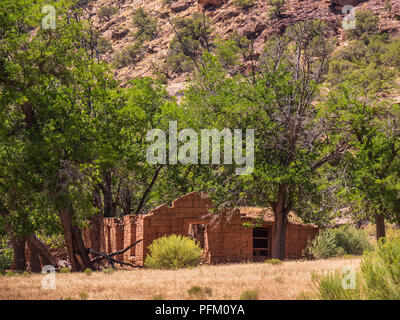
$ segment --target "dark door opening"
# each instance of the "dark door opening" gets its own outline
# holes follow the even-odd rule
[[[258,228],[253,228],[253,256],[270,257],[271,255],[270,245],[271,239],[271,232],[270,228],[265,227],[262,227]]]
[[[189,224],[188,236],[194,240],[202,249],[204,249],[205,239],[205,231],[206,225],[204,224]]]

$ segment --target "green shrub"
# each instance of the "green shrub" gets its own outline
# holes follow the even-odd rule
[[[378,248],[376,252],[368,252],[363,255],[361,270],[365,281],[367,298],[372,299],[380,299],[387,300],[389,299],[400,300],[400,238],[385,242],[382,238],[378,244]]]
[[[189,238],[178,235],[171,235],[162,237],[155,240],[153,242],[149,247],[150,254],[147,255],[145,262],[146,267],[157,269],[177,269],[187,267],[192,267],[197,266],[200,262],[202,250],[196,242]]]
[[[270,6],[269,11],[269,16],[272,18],[277,18],[281,17],[282,13],[281,11],[283,6],[285,5],[285,0],[268,0],[268,5]]]
[[[6,272],[4,271],[8,269],[12,266],[11,265],[13,257],[13,253],[12,249],[8,248],[5,248],[0,250],[0,273]]]
[[[248,290],[243,292],[240,297],[240,300],[258,300],[259,296],[259,292],[256,290]]]
[[[205,294],[211,297],[212,295],[212,289],[209,287],[205,287],[203,290]]]
[[[202,288],[199,286],[193,286],[187,291],[190,296],[196,296],[197,298],[204,299],[206,295],[207,296],[212,296],[212,290],[210,287],[206,287]]]
[[[118,8],[117,7],[109,6],[101,6],[99,10],[97,14],[97,15],[101,20],[105,20],[109,21],[113,15],[117,12],[118,12]]]
[[[97,44],[97,49],[100,54],[104,54],[110,51],[112,51],[112,47],[111,42],[107,39],[103,37],[100,37]]]
[[[356,289],[345,289],[342,284],[343,278],[338,272],[324,276],[311,275],[316,291],[317,295],[320,299],[339,300],[361,299],[384,300],[400,300],[400,238],[389,241],[384,239],[380,240],[377,251],[366,251],[363,255],[361,266],[361,272],[357,273],[355,281]]]
[[[353,227],[348,226],[344,226],[333,229],[325,229],[308,245],[307,250],[314,258],[321,259],[337,256],[341,256],[345,254],[361,255],[365,251],[374,249],[369,240],[367,235],[363,230],[359,230]]]
[[[335,272],[324,276],[319,276],[315,274],[312,275],[312,280],[316,287],[316,293],[319,298],[323,300],[359,300],[363,298],[362,293],[361,285],[361,281],[360,274],[356,276],[356,289],[347,289],[342,285],[343,277],[339,272]]]
[[[360,255],[365,251],[374,249],[367,235],[363,230],[357,229],[353,227],[347,226],[343,226],[332,230],[335,235],[336,241],[336,245],[344,249],[347,254]]]
[[[81,292],[79,295],[81,300],[88,300],[89,296],[89,294],[85,292]]]
[[[219,41],[215,50],[215,53],[218,58],[218,59],[224,68],[228,68],[236,65],[238,60],[238,54],[240,50],[239,48],[234,41],[230,40],[226,41]]]
[[[133,45],[131,45],[123,49],[119,52],[116,53],[114,57],[114,63],[115,67],[120,68],[125,67],[129,65],[138,61],[139,61],[142,50],[141,43],[137,42]]]
[[[349,39],[365,39],[369,36],[379,34],[379,16],[375,15],[372,11],[368,10],[362,11],[356,11],[356,25],[355,29],[351,29],[347,30],[347,34]]]
[[[277,259],[268,259],[264,262],[266,263],[274,265],[279,265],[283,263],[281,260]]]
[[[314,258],[319,259],[324,259],[329,258],[334,256],[338,256],[342,255],[346,253],[343,248],[340,248],[337,246],[335,234],[333,229],[325,229],[307,246],[307,250],[309,254],[311,254]]]
[[[174,36],[170,43],[166,61],[168,66],[172,71],[177,73],[188,72],[193,69],[193,60],[199,57],[207,47],[211,47],[212,45],[210,37],[211,33],[210,22],[208,18],[203,18],[202,14],[198,13],[194,13],[191,17],[184,18],[180,17],[173,20],[174,26],[179,36]]]
[[[153,18],[142,8],[138,8],[133,15],[132,22],[133,26],[137,29],[136,33],[134,35],[135,39],[140,40],[150,40],[154,39],[157,35],[157,26],[158,22],[157,18]]]
[[[156,294],[158,295],[154,295],[152,299],[153,300],[164,300],[163,296],[160,294]]]
[[[69,268],[65,267],[61,268],[60,268],[59,272],[62,273],[70,273],[71,271]]]
[[[110,268],[106,268],[102,270],[104,271],[103,272],[107,274],[111,274],[116,271],[114,270],[116,269]]]
[[[233,4],[237,7],[242,9],[246,9],[254,5],[255,1],[256,0],[233,0]]]
[[[201,296],[203,295],[203,291],[201,287],[197,286],[195,286],[191,287],[188,291],[188,294],[191,296]]]
[[[84,272],[87,276],[91,276],[92,272],[93,272],[90,268],[86,268],[84,271]]]

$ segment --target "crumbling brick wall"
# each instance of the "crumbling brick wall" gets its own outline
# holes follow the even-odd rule
[[[173,201],[171,207],[165,204],[156,208],[146,215],[139,216],[136,223],[136,238],[144,240],[136,246],[136,263],[142,266],[148,252],[147,248],[154,240],[165,235],[175,234],[184,236],[188,236],[189,224],[208,224],[208,209],[213,206],[211,200],[207,197],[196,192],[192,192]]]
[[[200,229],[204,230],[204,252],[205,260],[209,263],[237,262],[251,260],[267,259],[262,256],[253,257],[253,227],[243,227],[243,222],[254,222],[254,218],[241,214],[239,209],[232,209],[217,213],[210,213],[209,209],[213,206],[211,200],[206,195],[193,192],[174,200],[171,207],[165,204],[154,209],[148,214],[135,216],[130,214],[122,218],[103,218],[101,228],[85,230],[83,234],[86,247],[96,248],[96,246],[104,247],[101,251],[108,253],[114,252],[127,247],[136,241],[143,239],[142,241],[122,255],[115,257],[118,260],[139,265],[143,265],[148,252],[148,247],[155,239],[167,235],[176,234],[184,236],[189,236],[190,225],[203,225]],[[309,240],[314,238],[318,231],[317,227],[301,224],[289,223],[286,236],[286,258],[300,258]],[[274,229],[274,222],[265,220],[261,227],[269,227],[272,235]],[[101,241],[96,240],[100,231],[102,232]],[[269,245],[272,249],[272,238]]]
[[[318,232],[318,228],[311,226],[300,224],[295,224],[289,223],[287,230],[286,237],[286,258],[293,259],[297,259],[302,257],[303,251],[306,247],[308,243],[308,241],[314,239]]]
[[[243,221],[238,208],[233,210],[227,210],[217,214],[213,214],[207,229],[207,252],[209,256],[209,262],[213,263],[236,262],[250,260],[252,259],[252,228],[242,226],[244,221]]]

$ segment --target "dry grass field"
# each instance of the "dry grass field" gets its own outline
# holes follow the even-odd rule
[[[319,274],[339,270],[348,265],[359,268],[360,258],[356,257],[311,261],[286,261],[278,266],[265,263],[249,263],[209,266],[211,265],[203,265],[193,269],[186,269],[174,271],[141,269],[128,271],[122,270],[108,273],[102,272],[95,272],[90,275],[84,273],[74,274],[56,274],[56,290],[43,290],[42,285],[43,275],[15,276],[0,276],[0,299],[141,299],[152,299],[158,296],[164,299],[239,299],[243,291],[250,290],[258,290],[260,299],[298,299],[302,292],[310,291],[312,286],[311,273]],[[194,286],[211,288],[212,294],[204,296],[190,296],[188,290]]]

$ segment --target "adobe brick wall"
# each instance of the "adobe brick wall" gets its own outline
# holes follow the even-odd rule
[[[203,194],[192,192],[173,201],[171,206],[164,204],[154,209],[148,214],[135,216],[130,214],[121,218],[103,218],[101,226],[96,228],[93,224],[91,229],[84,230],[83,236],[86,247],[96,248],[101,247],[101,251],[108,253],[123,249],[138,240],[143,239],[140,243],[115,259],[142,266],[148,253],[148,246],[156,239],[165,235],[175,234],[188,236],[190,224],[200,224],[205,225],[204,242],[204,261],[210,263],[238,262],[252,260],[259,260],[266,257],[253,257],[253,228],[243,226],[243,222],[251,222],[255,219],[241,215],[239,209],[226,210],[217,214],[208,212],[213,205],[210,198]],[[308,241],[316,236],[318,229],[313,226],[289,223],[286,236],[286,257],[292,259],[301,258]],[[273,233],[274,226],[273,222],[265,222],[262,227],[270,226]]]
[[[306,248],[308,241],[314,239],[318,232],[318,228],[311,226],[306,225],[296,224],[289,223],[287,230],[286,237],[286,258],[293,259],[297,259],[302,257],[303,251]]]
[[[235,209],[233,210],[228,210],[215,214],[211,214],[212,217],[207,229],[207,251],[209,258],[208,263],[215,263],[238,262],[252,259],[252,228],[244,227],[243,224],[239,209]]]
[[[136,263],[143,266],[148,250],[148,246],[156,239],[165,235],[177,234],[178,235],[188,236],[189,224],[208,224],[208,209],[212,207],[212,203],[209,198],[196,192],[192,192],[173,201],[171,208],[166,204],[159,206],[146,215],[140,215],[137,220],[136,225],[136,239],[143,239],[143,241],[136,246]]]

